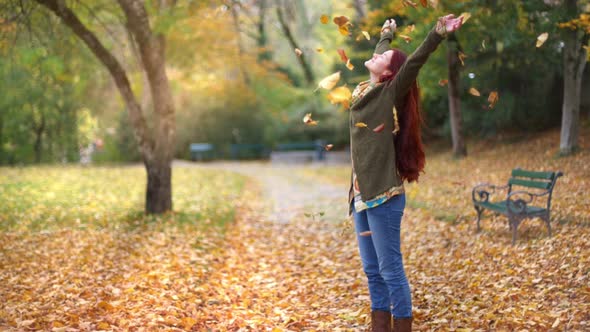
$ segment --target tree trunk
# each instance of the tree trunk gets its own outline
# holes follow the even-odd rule
[[[149,25],[148,14],[142,2],[137,0],[118,0],[119,4],[124,11],[127,22],[126,27],[138,43],[143,68],[148,77],[154,110],[154,134],[150,135],[142,109],[132,89],[125,71],[117,60],[100,42],[94,33],[83,24],[71,9],[67,7],[63,1],[53,0],[35,0],[56,14],[82,40],[109,71],[126,104],[137,141],[147,172],[146,213],[161,213],[172,209],[171,180],[171,164],[175,134],[174,106],[168,79],[165,70],[165,41],[163,36],[154,34]]]
[[[288,40],[291,46],[292,50],[298,49],[299,46],[292,33],[286,21],[285,21],[281,6],[280,4],[277,4],[276,9],[277,16],[280,24],[282,28],[284,34]],[[298,56],[298,61],[302,68],[303,69],[306,82],[309,85],[313,85],[315,80],[313,72],[310,66],[306,60],[305,54],[301,54],[303,55]]]
[[[579,136],[580,108],[582,78],[584,69],[586,62],[586,50],[582,47],[588,42],[588,37],[581,29],[575,30],[566,29],[564,32],[564,40],[565,44],[563,48],[564,74],[564,98],[562,108],[562,119],[560,141],[560,154],[565,155],[571,154],[578,148]],[[577,13],[576,0],[569,0],[565,3],[570,12]]]
[[[34,126],[35,138],[34,148],[35,156],[35,163],[39,164],[40,162],[41,164],[42,154],[42,137],[44,133],[45,129],[45,118],[43,114],[41,114],[41,122],[39,126]]]
[[[459,54],[460,46],[454,34],[450,34],[448,41],[447,57],[448,65],[448,93],[450,117],[450,122],[453,151],[453,155],[459,158],[467,155],[467,151],[462,132],[462,117],[460,105],[460,66],[458,54]]]
[[[367,14],[366,3],[368,1],[364,0],[354,0],[353,4],[357,15],[357,19],[360,21],[364,20],[366,18]]]

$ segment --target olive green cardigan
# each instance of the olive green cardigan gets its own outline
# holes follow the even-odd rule
[[[427,60],[429,56],[437,47],[443,38],[432,29],[419,47],[410,55],[392,80],[376,86],[351,106],[350,111],[350,133],[351,155],[358,182],[362,200],[367,201],[395,186],[399,186],[403,184],[396,167],[396,159],[392,129],[394,129],[393,112],[394,104],[397,111],[403,111],[403,100],[416,79],[420,69]],[[374,53],[381,54],[391,49],[389,45],[393,37],[393,33],[389,31],[383,33]],[[385,129],[377,133],[371,129],[385,123]],[[352,182],[349,193],[349,206],[353,199]],[[364,123],[369,127],[358,127],[354,125],[360,122]]]

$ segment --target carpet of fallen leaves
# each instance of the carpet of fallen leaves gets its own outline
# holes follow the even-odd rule
[[[261,163],[258,171],[243,189],[231,175],[201,168],[174,168],[184,175],[175,188],[193,186],[177,196],[178,211],[200,212],[197,222],[191,222],[190,213],[134,223],[128,214],[109,211],[111,206],[84,213],[81,224],[94,225],[83,228],[74,220],[46,230],[39,226],[19,227],[17,222],[0,234],[0,326],[1,330],[106,331],[366,331],[369,321],[369,299],[350,221],[346,219],[346,193],[350,170],[348,166],[322,166],[277,169]],[[454,161],[448,153],[429,154],[427,173],[418,185],[407,186],[409,199],[402,227],[402,243],[406,270],[412,289],[416,331],[587,331],[590,327],[589,198],[585,194],[590,176],[590,134],[583,132],[582,151],[573,157],[554,158],[558,133],[553,132],[511,143],[483,142],[471,144],[469,158]],[[506,221],[500,216],[485,215],[482,232],[476,234],[470,188],[478,182],[504,183],[513,166],[542,170],[559,169],[565,173],[554,190],[553,219],[554,236],[548,239],[544,224],[536,220],[525,221],[519,229],[518,245],[512,246]],[[288,222],[271,217],[273,199],[268,199],[260,183],[271,174],[274,182],[283,177],[293,191],[322,191],[335,186],[342,188],[342,198],[319,199],[312,205],[294,200],[291,205],[301,210]],[[1,211],[4,215],[18,210],[26,224],[48,214],[61,221],[54,213],[33,206],[35,217],[27,217],[23,203],[13,203],[15,208]],[[127,169],[113,169],[101,175],[114,177],[103,183],[117,186],[121,173],[135,183]],[[201,227],[219,217],[235,216],[235,221],[223,227]],[[15,174],[0,179],[0,198],[4,199],[14,180]],[[118,198],[111,201],[97,190],[97,197],[119,207]],[[68,210],[66,202],[62,212],[66,216],[79,210]],[[20,174],[32,187],[36,180]],[[288,189],[278,199],[290,200]],[[131,210],[142,202],[139,195]],[[3,222],[14,220],[12,213]],[[58,171],[49,178],[58,179]]]

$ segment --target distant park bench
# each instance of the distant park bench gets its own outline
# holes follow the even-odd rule
[[[230,144],[230,158],[234,160],[245,159],[267,159],[270,154],[270,149],[264,144],[253,143],[251,144]]]
[[[214,146],[209,143],[190,143],[190,149],[191,159],[194,161],[200,161],[211,160],[215,157],[215,153]]]
[[[517,229],[519,225],[524,219],[537,217],[543,220],[546,224],[550,238],[551,237],[550,212],[552,194],[557,178],[564,174],[561,172],[544,172],[530,171],[517,168],[512,170],[511,176],[506,186],[497,186],[490,184],[481,184],[474,187],[472,191],[472,198],[474,206],[477,212],[477,231],[480,231],[480,217],[485,209],[508,216],[509,227],[512,231],[512,244],[515,244],[517,237]],[[507,190],[507,194],[502,201],[490,201],[490,195],[494,194],[496,189]],[[531,205],[536,198],[542,198],[543,202],[542,206],[537,206]],[[513,186],[517,186],[526,188],[526,190],[513,191]]]
[[[325,159],[325,146],[326,142],[322,140],[314,140],[316,141],[302,142],[294,142],[277,144],[271,155],[271,160],[277,162],[298,162],[321,161]]]

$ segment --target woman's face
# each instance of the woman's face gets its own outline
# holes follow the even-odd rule
[[[387,68],[389,66],[394,50],[389,50],[381,54],[374,54],[373,57],[365,62],[365,67],[372,73],[377,76],[381,76],[391,71]]]

